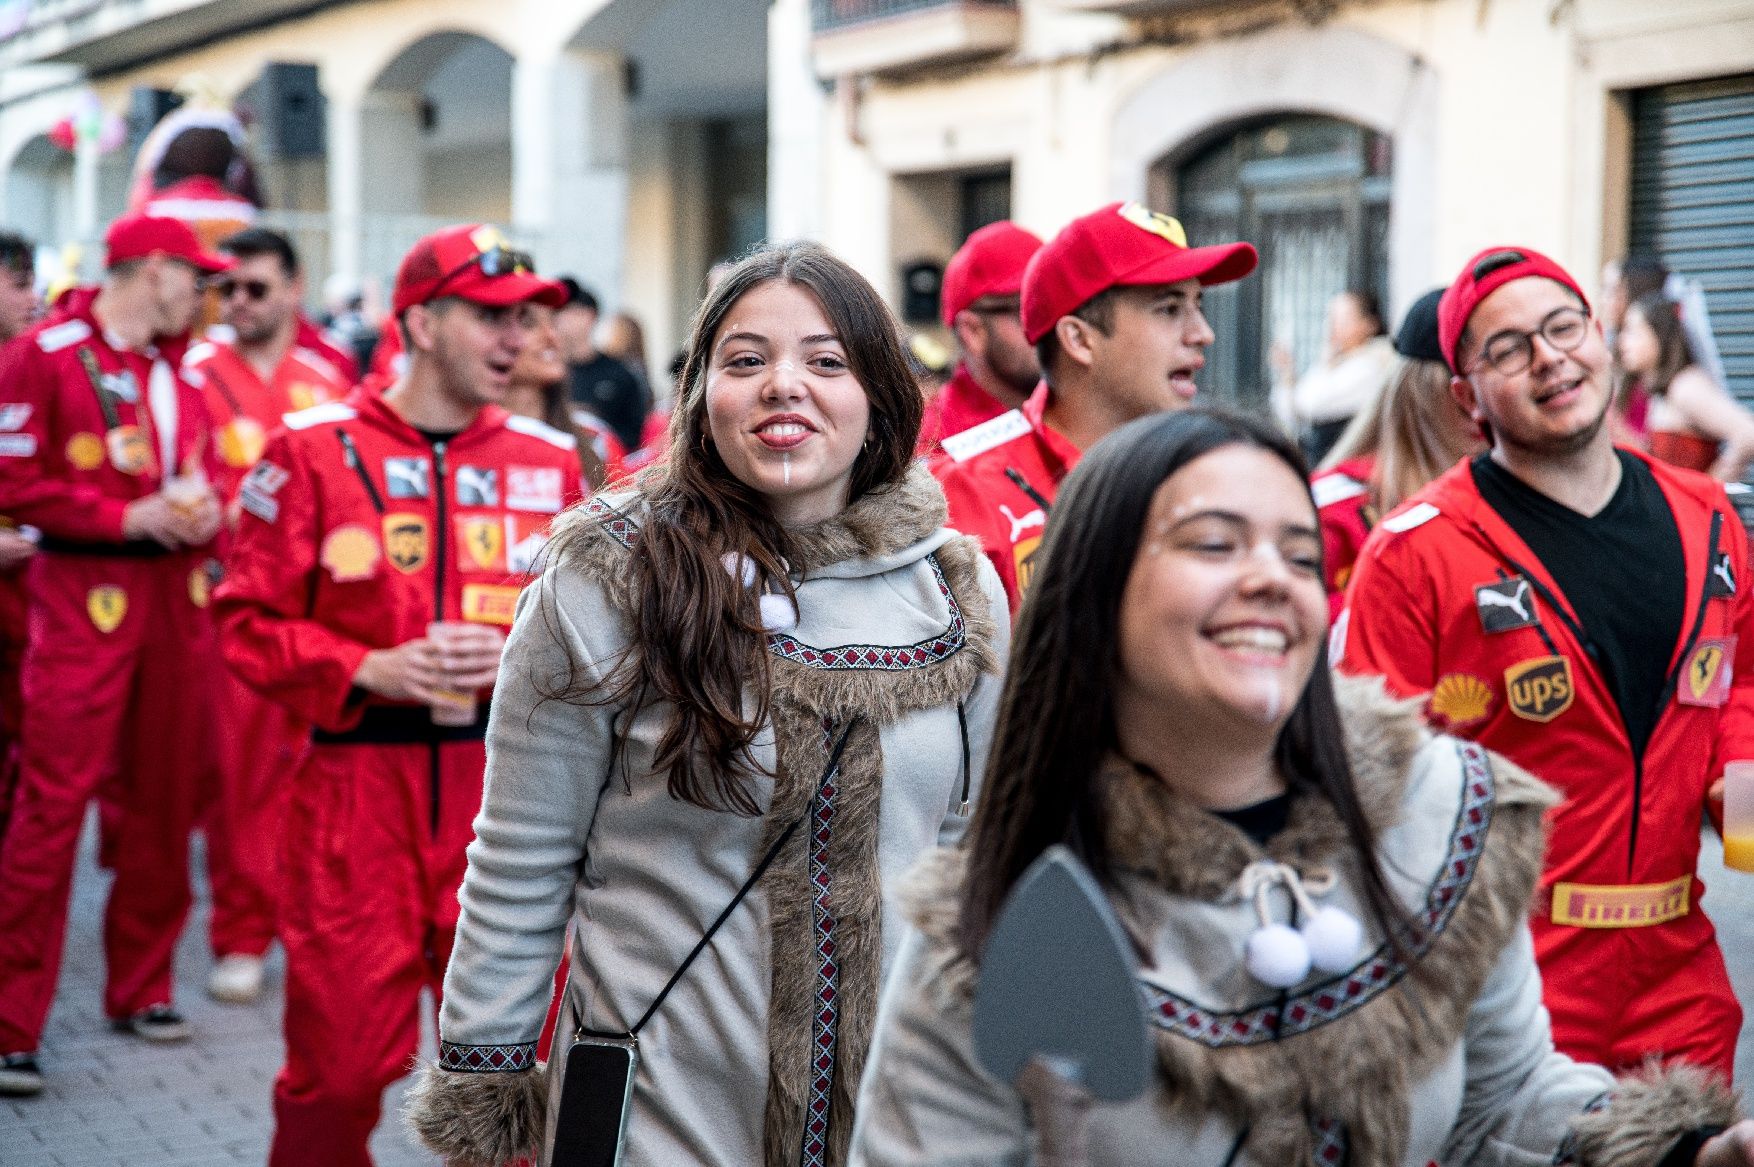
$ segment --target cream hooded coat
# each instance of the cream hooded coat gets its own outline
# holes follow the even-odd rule
[[[559,1092],[532,1067],[564,935],[572,921],[571,976],[556,1044],[562,1052],[574,1026],[616,1032],[631,1028],[787,824],[806,811],[804,824],[639,1036],[640,1056],[625,1161],[631,1167],[843,1164],[880,984],[904,928],[889,891],[925,850],[959,836],[986,754],[1008,634],[1003,591],[976,543],[944,528],[943,495],[919,466],[900,487],[862,498],[833,520],[791,534],[799,624],[769,638],[773,715],[755,748],[764,817],[706,810],[672,798],[651,765],[667,709],[640,712],[540,699],[577,664],[576,683],[600,679],[628,644],[628,565],[643,513],[638,495],[602,496],[562,520],[558,559],[525,594],[509,638],[489,730],[485,800],[460,897],[463,911],[444,989],[440,1062],[426,1070],[409,1109],[416,1131],[434,1151],[468,1164],[508,1163],[553,1137],[546,1106]],[[817,792],[834,736],[857,717],[835,782]]]
[[[1352,766],[1390,888],[1419,928],[1412,976],[1370,925],[1356,968],[1337,976],[1316,971],[1284,994],[1259,984],[1244,968],[1244,943],[1258,925],[1255,905],[1237,893],[1238,875],[1264,853],[1240,831],[1124,765],[1105,771],[1111,851],[1121,874],[1113,906],[1149,955],[1138,977],[1159,1054],[1155,1084],[1135,1103],[1094,1108],[1089,1167],[1160,1163],[1277,1167],[1588,1164],[1652,1167],[1684,1131],[1734,1120],[1734,1099],[1692,1070],[1627,1083],[1554,1052],[1524,914],[1542,863],[1541,815],[1554,795],[1526,773],[1481,747],[1426,732],[1413,704],[1390,702],[1373,681],[1339,681]],[[862,1167],[1020,1167],[1035,1163],[1031,1117],[1017,1090],[980,1069],[971,1044],[973,969],[955,938],[964,856],[945,850],[924,864],[910,891],[916,923],[889,989],[865,1080],[853,1157]],[[1311,876],[1324,869],[1338,877],[1333,890],[1315,899],[1368,921],[1339,820],[1323,800],[1303,797],[1264,854]],[[1290,917],[1289,897],[1279,888],[1272,912],[1279,923]]]

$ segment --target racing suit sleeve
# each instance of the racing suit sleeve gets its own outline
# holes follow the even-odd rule
[[[0,409],[15,405],[27,411],[23,422],[11,437],[14,446],[0,459],[0,510],[18,523],[36,527],[49,536],[78,542],[117,543],[124,541],[123,519],[128,500],[107,496],[98,486],[61,477],[60,451],[69,437],[57,424],[58,398],[63,388],[54,359],[43,353],[32,336],[25,336],[0,349]]]
[[[1399,536],[1379,528],[1366,542],[1348,588],[1346,605],[1337,620],[1331,645],[1331,664],[1348,675],[1382,675],[1389,690],[1398,696],[1410,697],[1428,694],[1438,679],[1438,582],[1431,578],[1422,558]]]
[[[983,521],[983,516],[992,509],[984,504],[978,481],[970,470],[944,455],[930,461],[929,467],[945,495],[948,512],[947,526],[977,539],[999,578],[1007,600],[1007,609],[1013,616],[1020,602],[1016,582],[1015,558],[1011,546],[995,531],[991,520]]]
[[[1754,571],[1750,570],[1748,536],[1734,510],[1726,503],[1722,509],[1727,512],[1724,523],[1725,548],[1737,580],[1736,592],[1730,597],[1732,630],[1738,642],[1732,665],[1731,689],[1720,719],[1716,754],[1711,772],[1713,779],[1722,774],[1726,762],[1754,759]],[[1721,803],[1713,806],[1714,818],[1721,812]]]
[[[363,709],[363,694],[351,683],[370,647],[340,634],[311,616],[309,599],[315,589],[320,537],[316,484],[308,464],[283,433],[272,441],[257,467],[282,468],[287,476],[261,509],[275,516],[271,522],[250,508],[241,511],[224,581],[215,592],[214,606],[224,659],[245,683],[320,728],[342,732],[357,723]]]

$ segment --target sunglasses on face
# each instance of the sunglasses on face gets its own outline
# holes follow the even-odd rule
[[[535,274],[534,259],[526,252],[515,250],[501,246],[496,246],[472,256],[442,277],[435,287],[431,297],[436,299],[445,287],[472,267],[479,267],[484,277],[495,278],[515,274]]]
[[[266,298],[273,289],[268,282],[260,280],[248,280],[217,279],[208,282],[207,286],[215,290],[222,300],[229,300],[237,291],[243,291],[248,301],[259,302]]]

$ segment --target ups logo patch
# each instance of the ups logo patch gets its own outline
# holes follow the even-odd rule
[[[1568,658],[1561,656],[1548,656],[1522,662],[1506,670],[1505,679],[1507,702],[1513,714],[1523,719],[1543,723],[1549,722],[1569,708],[1574,699],[1575,689]]]

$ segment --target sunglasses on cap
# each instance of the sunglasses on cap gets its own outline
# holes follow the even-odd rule
[[[444,288],[472,267],[478,267],[484,277],[495,278],[515,274],[536,274],[534,259],[526,252],[497,245],[484,251],[479,252],[443,276],[433,290],[429,299],[438,299]]]
[[[268,282],[260,280],[235,280],[228,277],[219,277],[206,281],[205,286],[215,291],[222,300],[229,300],[238,291],[242,290],[249,301],[258,302],[264,300],[273,289]]]

